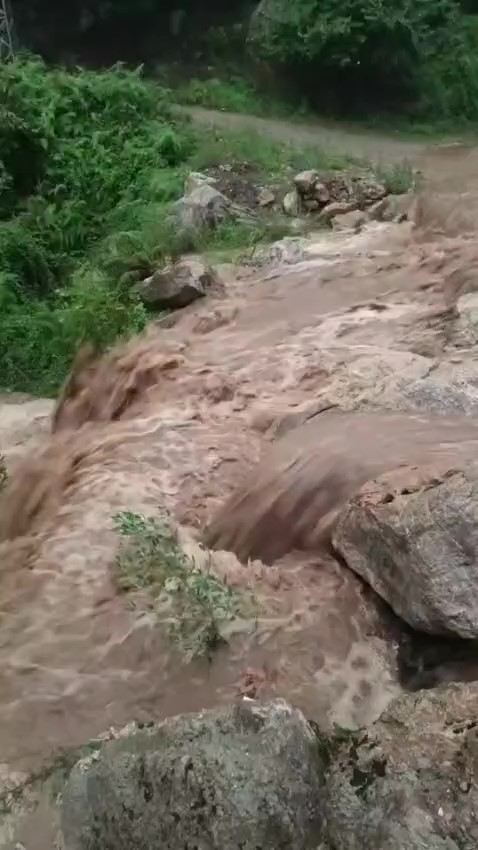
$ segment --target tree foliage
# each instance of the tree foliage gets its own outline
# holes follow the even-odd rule
[[[351,101],[358,98],[373,104],[375,99],[419,100],[437,96],[437,87],[449,85],[453,61],[459,70],[455,77],[467,85],[470,93],[468,101],[460,95],[454,105],[448,97],[448,107],[478,111],[478,103],[472,103],[476,95],[477,64],[470,46],[468,28],[457,0],[262,0],[252,20],[250,40],[256,54],[270,62],[277,62],[315,75],[316,86],[340,93]]]

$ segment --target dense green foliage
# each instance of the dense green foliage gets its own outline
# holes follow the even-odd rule
[[[260,172],[272,176],[284,172],[289,165],[341,165],[337,158],[325,160],[321,151],[292,151],[266,139],[196,130],[189,123],[172,115],[167,91],[122,68],[101,72],[50,70],[39,61],[26,58],[0,66],[0,388],[44,394],[55,393],[79,344],[87,339],[99,347],[108,346],[118,338],[142,329],[148,317],[134,294],[133,283],[149,275],[159,264],[187,250],[251,248],[258,241],[277,235],[276,223],[225,225],[214,232],[183,234],[172,224],[169,204],[182,195],[186,172],[236,161],[249,163]]]
[[[306,88],[313,99],[352,111],[369,106],[412,109],[418,114],[474,119],[478,118],[478,60],[472,27],[456,0],[327,0],[263,0],[253,18],[250,35],[251,44],[256,54],[270,62],[288,66]]]
[[[134,74],[118,70],[100,73],[49,71],[38,61],[27,60],[3,65],[0,70],[1,147],[0,152],[0,345],[1,383],[4,387],[45,391],[56,387],[75,348],[84,337],[105,345],[122,333],[144,326],[145,313],[132,297],[124,274],[148,262],[147,249],[160,244],[153,231],[164,226],[164,202],[181,191],[181,176],[174,169],[190,155],[194,142],[184,127],[179,135],[158,90]]]

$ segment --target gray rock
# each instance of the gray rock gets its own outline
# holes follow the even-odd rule
[[[331,199],[330,191],[328,187],[325,182],[319,182],[315,183],[314,192],[315,197],[320,204],[323,205],[327,204]]]
[[[399,195],[389,195],[375,202],[367,210],[367,218],[371,220],[387,222],[407,220],[414,204],[415,200],[414,196],[409,193]]]
[[[457,457],[456,467],[445,464],[399,468],[368,483],[345,506],[340,513],[333,536],[334,545],[349,567],[364,579],[391,606],[395,613],[416,629],[433,634],[458,636],[462,638],[478,638],[478,478],[474,469],[460,465]]]
[[[302,196],[310,196],[315,194],[316,185],[319,179],[319,173],[315,170],[306,170],[296,175],[294,179],[294,183],[298,193]]]
[[[264,187],[259,191],[257,201],[259,206],[264,207],[272,206],[275,202],[275,195],[273,191],[266,187]]]
[[[164,269],[159,270],[136,286],[135,289],[145,305],[161,309],[179,309],[206,295],[208,291],[217,290],[222,285],[215,270],[201,261],[193,258],[183,258],[181,261],[167,265]]]
[[[360,231],[366,222],[365,214],[359,210],[355,210],[344,214],[336,216],[331,221],[333,229],[338,230],[350,230]]]
[[[191,231],[195,232],[207,229],[213,229],[227,219],[230,215],[230,205],[228,199],[211,185],[205,183],[198,186],[174,204],[174,211],[179,227],[186,232]]]
[[[319,750],[314,733],[300,712],[278,700],[267,704],[245,701],[224,709],[171,719],[154,728],[141,730],[128,729],[117,741],[106,744],[100,753],[78,764],[73,770],[63,796],[62,826],[67,850],[138,850],[200,848],[204,850],[289,850],[315,850],[319,843],[322,822],[321,807],[325,761]]]
[[[284,237],[283,239],[271,245],[266,254],[268,262],[279,264],[294,264],[303,261],[306,255],[304,249],[304,240],[299,237]]]
[[[478,784],[476,780],[478,768],[478,684],[459,685],[402,697],[395,701],[374,725],[361,733],[351,734],[331,748],[325,812],[325,847],[335,850],[474,850],[478,845]]]
[[[367,206],[376,202],[384,198],[387,193],[385,186],[369,175],[364,175],[353,180],[353,192],[362,206]]]
[[[282,203],[283,209],[286,214],[291,216],[295,216],[299,213],[300,207],[300,203],[298,195],[295,190],[286,194],[284,198]]]
[[[467,335],[471,343],[478,343],[478,292],[469,292],[459,297],[456,305],[456,309],[460,319],[461,324]]]
[[[329,547],[338,517],[343,509],[366,482],[399,465],[432,461],[452,467],[456,465],[478,466],[478,426],[472,417],[438,417],[425,414],[391,413],[345,413],[339,410],[329,410],[311,418],[305,425],[297,427],[273,444],[249,478],[245,479],[212,519],[204,535],[204,542],[208,547],[233,551],[244,563],[249,558],[258,558],[270,564],[293,550],[317,551],[324,544]],[[463,526],[464,519],[460,518],[459,527]]]
[[[197,189],[201,189],[204,185],[214,186],[217,181],[211,176],[198,172],[190,172],[185,179],[184,190],[184,195],[189,195]]]
[[[347,214],[356,211],[358,207],[357,201],[332,201],[325,206],[321,211],[318,217],[319,222],[326,224],[330,224],[333,218]]]

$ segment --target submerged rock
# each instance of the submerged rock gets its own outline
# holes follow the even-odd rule
[[[357,232],[361,230],[366,222],[365,214],[361,210],[356,210],[344,214],[335,216],[331,221],[333,229],[338,230],[353,230]]]
[[[478,683],[468,685],[456,685],[402,697],[395,701],[376,723],[366,731],[351,734],[331,748],[325,808],[325,847],[335,850],[435,850],[474,850],[478,845],[478,786],[476,779],[478,768]]]
[[[321,806],[325,761],[320,752],[314,732],[300,712],[279,700],[264,705],[246,700],[230,708],[174,718],[150,729],[132,729],[74,768],[64,793],[62,819],[66,850],[152,850],[159,847],[174,850],[197,847],[203,850],[278,850],[315,850],[319,844],[322,821]]]
[[[428,467],[405,467],[383,475],[363,486],[358,494],[341,510],[333,537],[334,546],[349,566],[359,575],[391,606],[395,613],[416,629],[432,634],[455,635],[464,638],[478,638],[478,480],[476,471],[467,467],[432,466]]]

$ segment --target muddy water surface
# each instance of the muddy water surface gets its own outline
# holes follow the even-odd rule
[[[301,447],[301,429],[308,420],[326,423],[327,408],[394,411],[461,415],[459,429],[445,440],[442,429],[425,431],[427,443],[474,439],[473,419],[478,402],[477,350],[462,344],[445,306],[451,271],[454,291],[468,285],[465,272],[478,258],[474,238],[454,234],[426,241],[408,225],[374,225],[362,233],[311,237],[301,263],[265,266],[258,272],[242,271],[228,282],[226,298],[212,300],[179,317],[173,328],[158,327],[101,361],[78,368],[62,398],[52,426],[50,402],[3,399],[0,409],[0,445],[13,475],[2,505],[0,556],[0,758],[9,771],[34,769],[61,747],[79,744],[111,725],[194,710],[230,700],[241,691],[285,695],[322,724],[360,725],[374,719],[400,687],[396,651],[401,629],[354,576],[319,545],[294,533],[292,526],[311,507],[310,490],[299,491],[306,475],[294,480],[294,511],[279,506],[278,523],[288,527],[287,546],[263,546],[278,528],[263,525],[258,546],[249,546],[272,499],[253,504],[254,517],[242,516],[238,533],[245,547],[236,546],[222,510],[229,497],[241,501],[258,479],[257,465],[279,438]],[[207,542],[238,552],[217,551],[212,567],[234,585],[251,587],[259,600],[259,614],[211,661],[186,665],[172,651],[155,619],[134,609],[117,591],[114,578],[118,542],[111,517],[122,509],[153,515],[167,510],[178,525],[183,544],[201,560],[204,529],[223,528]],[[416,444],[416,430],[404,437],[404,421],[369,418],[363,444],[356,443],[366,475],[378,469],[373,429],[393,446],[399,440],[402,460]],[[337,482],[335,465],[316,490],[313,524],[345,498],[357,479],[347,474],[345,491]],[[446,184],[437,188],[447,209],[460,203]],[[329,439],[338,432],[334,423],[314,440],[317,468],[321,467],[316,440]],[[272,476],[267,493],[279,494],[280,480]],[[347,453],[347,470],[355,469],[358,454]],[[350,424],[346,445],[354,444],[354,427]],[[440,214],[446,232],[447,214]]]

